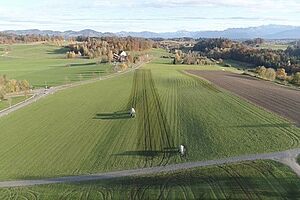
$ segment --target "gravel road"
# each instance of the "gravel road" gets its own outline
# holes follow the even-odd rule
[[[260,154],[247,155],[227,158],[215,160],[202,161],[196,162],[190,162],[156,167],[136,169],[101,173],[86,175],[72,176],[52,178],[48,178],[35,180],[26,180],[4,181],[0,182],[0,188],[13,187],[21,187],[39,185],[49,184],[66,183],[76,182],[91,181],[125,177],[129,176],[146,175],[165,172],[169,172],[186,169],[218,165],[221,165],[246,161],[263,160],[275,160],[279,162],[283,163],[287,165],[300,177],[300,166],[296,162],[296,158],[300,153],[300,148],[280,152]]]

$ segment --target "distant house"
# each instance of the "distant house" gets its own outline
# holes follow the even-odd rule
[[[123,57],[127,57],[127,53],[125,51],[121,51],[120,56]]]
[[[127,53],[124,51],[120,51],[119,54],[114,53],[113,56],[114,60],[118,62],[126,62],[127,60]]]
[[[125,51],[121,51],[119,54],[120,58],[120,62],[124,62],[127,61],[127,53]]]

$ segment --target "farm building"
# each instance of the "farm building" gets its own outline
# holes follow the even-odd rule
[[[114,53],[116,54],[113,55],[115,60],[115,61],[120,62],[126,62],[127,60],[127,53],[124,51],[120,51],[119,54]]]
[[[120,57],[120,62],[125,62],[127,59],[127,53],[125,51],[121,51],[119,55]]]

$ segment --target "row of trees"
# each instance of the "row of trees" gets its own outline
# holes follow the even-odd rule
[[[175,54],[174,61],[173,59],[173,64],[179,64],[196,65],[209,65],[216,64],[214,63],[216,62],[211,59],[209,59],[206,57],[194,52],[183,53],[181,50],[177,50]]]
[[[264,66],[261,66],[257,67],[255,72],[261,77],[268,80],[272,80],[271,81],[275,80],[276,76],[276,73],[274,69],[272,68],[265,68]]]
[[[264,43],[264,40],[261,38],[254,38],[256,39],[247,40],[243,42],[243,43],[247,45],[256,46]]]
[[[121,51],[140,51],[147,50],[153,47],[154,42],[151,40],[139,38],[128,37],[124,38],[113,37],[91,38],[79,37],[75,40],[79,41],[75,44],[72,44],[68,46],[70,50],[67,55],[68,57],[85,56],[91,59],[96,58],[101,58],[106,61],[110,62],[113,58],[113,54],[116,53],[118,54]]]
[[[6,75],[0,75],[0,100],[5,98],[5,96],[7,93],[22,92],[24,92],[26,96],[27,95],[30,89],[30,85],[28,81],[26,80],[21,80],[21,81],[13,79],[8,79]]]
[[[262,78],[273,81],[276,79],[283,81],[287,81],[294,84],[299,85],[300,85],[300,72],[298,72],[290,76],[287,75],[284,68],[278,68],[276,71],[272,68],[267,68],[263,66],[260,66],[256,68],[255,72]]]
[[[193,51],[198,51],[201,55],[210,57],[216,59],[231,59],[249,63],[253,64],[257,66],[264,66],[276,69],[280,68],[284,68],[286,72],[291,74],[293,73],[300,72],[300,60],[299,47],[288,48],[287,50],[258,49],[249,46],[242,43],[221,38],[217,38],[215,39],[200,39],[198,43],[194,46]]]
[[[0,33],[0,44],[6,44],[23,43],[42,42],[50,42],[58,45],[61,46],[64,40],[64,38],[59,36],[51,36],[33,35],[20,35],[10,34]]]

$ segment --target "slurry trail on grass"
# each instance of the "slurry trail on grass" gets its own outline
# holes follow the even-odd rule
[[[223,159],[213,160],[194,162],[190,162],[156,167],[135,169],[131,170],[127,170],[95,174],[75,176],[69,176],[63,177],[32,180],[0,181],[0,188],[13,187],[20,187],[37,185],[52,184],[62,183],[77,182],[90,181],[101,180],[131,176],[144,175],[166,172],[170,172],[179,170],[188,169],[199,167],[203,167],[217,165],[221,165],[240,162],[247,161],[264,160],[268,159],[271,160],[275,160],[287,165],[300,177],[300,168],[296,163],[296,158],[300,153],[300,148],[280,152],[261,154],[232,157]]]
[[[135,71],[133,82],[133,86],[129,103],[128,108],[133,107],[135,108],[139,116],[138,121],[138,140],[140,141],[137,152],[131,152],[131,154],[136,154],[143,155],[145,159],[144,161],[145,163],[144,167],[148,167],[152,166],[156,164],[161,165],[166,165],[172,155],[177,154],[177,149],[171,135],[170,128],[166,119],[165,113],[162,108],[161,102],[153,79],[151,71],[148,69],[140,69]],[[160,157],[154,159],[155,157]]]
[[[0,117],[6,116],[7,115],[13,112],[31,104],[51,94],[53,94],[59,91],[78,86],[93,83],[102,80],[105,80],[111,78],[128,73],[141,67],[144,63],[139,63],[134,67],[130,69],[120,73],[117,73],[101,77],[101,79],[100,78],[83,81],[70,84],[63,85],[54,87],[52,87],[49,89],[48,90],[42,89],[35,90],[32,97],[24,101],[10,107],[6,109],[0,111]]]

